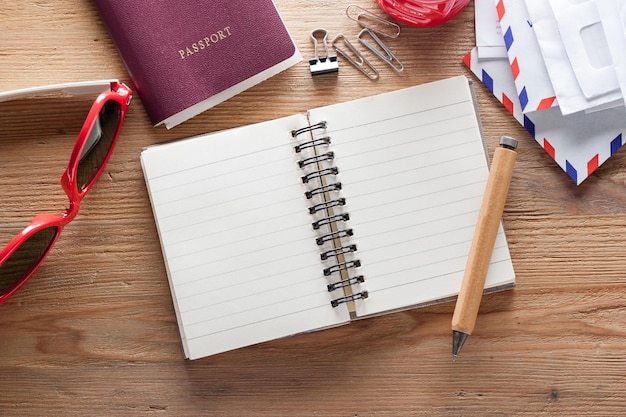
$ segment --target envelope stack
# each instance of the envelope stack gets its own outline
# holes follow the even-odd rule
[[[476,46],[464,58],[464,62],[478,78],[525,128],[576,184],[580,184],[623,145],[623,133],[626,129],[626,109],[624,102],[626,91],[626,0],[475,0],[476,28]]]

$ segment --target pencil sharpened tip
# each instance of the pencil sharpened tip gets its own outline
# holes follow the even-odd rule
[[[453,342],[452,349],[453,361],[455,361],[459,354],[462,347],[466,340],[468,336],[468,334],[463,332],[457,331],[453,331]]]

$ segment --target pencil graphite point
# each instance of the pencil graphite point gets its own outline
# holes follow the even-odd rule
[[[455,361],[459,354],[462,347],[466,340],[469,334],[458,331],[454,330],[456,331],[453,331],[453,344],[452,349],[453,361]]]

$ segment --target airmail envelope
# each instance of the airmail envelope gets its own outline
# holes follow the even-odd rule
[[[508,57],[516,91],[516,95],[521,106],[521,110],[525,112],[549,108],[558,105],[555,93],[541,53],[527,9],[523,0],[497,0],[496,7],[498,17],[500,21]]]
[[[507,58],[498,59],[479,60],[475,48],[464,57],[464,62],[478,78],[508,110],[578,186],[594,171],[622,146],[626,125],[626,108],[622,106],[591,113],[580,112],[571,115],[563,116],[557,106],[534,111],[525,111],[518,98],[514,78]]]
[[[475,0],[474,4],[475,8],[475,32],[478,55],[480,59],[499,58],[506,57],[507,53],[505,47],[500,26],[500,22],[497,16],[494,0]]]
[[[595,111],[623,104],[622,96],[606,36],[603,29],[603,23],[594,0],[524,0],[542,56],[559,104],[562,114],[566,115],[582,111]]]

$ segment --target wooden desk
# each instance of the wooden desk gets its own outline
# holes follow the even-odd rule
[[[626,242],[626,153],[620,151],[578,188],[480,83],[475,90],[490,154],[503,133],[520,139],[519,156],[503,220],[518,278],[518,289],[484,297],[477,328],[455,364],[451,359],[451,303],[366,320],[336,329],[283,339],[191,362],[184,360],[158,240],[139,163],[142,146],[292,114],[312,107],[369,95],[460,74],[472,77],[460,59],[475,44],[472,4],[458,18],[441,27],[422,29],[403,26],[400,38],[388,43],[407,68],[401,75],[381,66],[381,79],[373,83],[344,62],[339,77],[311,78],[306,61],[170,131],[151,127],[140,100],[133,102],[119,143],[103,177],[87,197],[77,218],[67,227],[42,268],[20,291],[0,307],[0,415],[5,416],[205,416],[455,416],[622,415],[626,413],[625,297]],[[130,79],[90,1],[59,0],[43,2],[3,2],[0,9],[0,90],[64,82],[105,78]],[[77,131],[92,99],[84,100],[20,102],[0,107],[0,240],[3,244],[39,211],[61,212],[67,204],[58,184]],[[344,14],[346,3],[296,0],[275,1],[306,60],[314,53],[308,33],[319,26],[354,37],[359,30]],[[374,0],[354,0],[365,9],[377,10]]]

